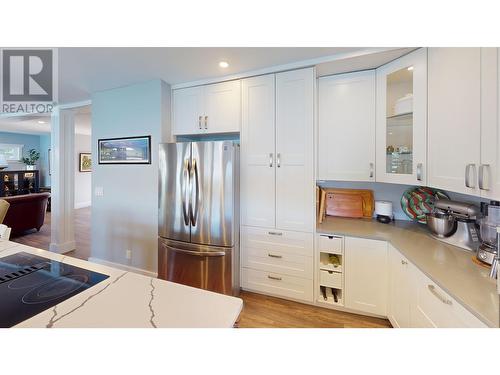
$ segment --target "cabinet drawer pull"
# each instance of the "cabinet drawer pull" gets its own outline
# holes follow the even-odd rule
[[[205,116],[205,122],[204,120],[205,129],[208,129],[208,116]]]
[[[369,163],[370,170],[369,174],[369,178],[373,178],[374,174],[374,163],[372,162]]]
[[[277,167],[280,168],[281,166],[281,157],[280,153],[277,153]]]
[[[198,125],[199,123],[199,129],[202,129],[202,116],[199,116],[199,120]]]
[[[430,285],[429,283],[428,288],[432,294],[438,298],[439,300],[445,304],[450,305],[452,305],[452,301],[446,298],[437,292],[437,291],[434,285]]]
[[[270,153],[269,156],[269,167],[271,167],[272,169],[273,165],[273,153]]]
[[[280,277],[276,277],[269,275],[268,274],[268,278],[273,280],[280,281],[283,279]]]
[[[403,260],[401,260],[401,264],[403,265],[407,265],[409,263],[407,261]]]
[[[283,233],[279,232],[269,231],[268,234],[271,235],[282,236]]]
[[[282,257],[281,255],[277,255],[269,253],[268,252],[268,257],[281,259]]]

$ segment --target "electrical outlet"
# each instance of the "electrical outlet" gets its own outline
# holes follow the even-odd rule
[[[126,250],[126,259],[129,260],[131,259],[132,254],[131,250]]]

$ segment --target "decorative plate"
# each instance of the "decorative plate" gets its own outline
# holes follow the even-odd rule
[[[419,222],[419,223],[426,224],[426,213],[432,212],[434,202],[439,199],[449,199],[446,193],[440,190],[427,187],[414,187],[406,190],[401,197],[401,207],[402,209],[408,217]]]

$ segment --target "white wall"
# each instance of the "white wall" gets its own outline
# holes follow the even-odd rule
[[[92,172],[79,172],[79,154],[91,152],[91,148],[92,140],[90,135],[75,134],[75,186],[74,199],[75,209],[91,206],[92,190]]]
[[[93,191],[91,229],[91,257],[95,262],[100,260],[117,263],[151,272],[157,272],[158,204],[158,144],[167,141],[170,133],[170,87],[162,81],[156,80],[134,85],[96,93],[92,97],[92,152],[93,158],[92,187]],[[148,165],[98,165],[97,146],[98,139],[151,135],[152,152],[152,163]],[[103,196],[95,196],[96,188],[102,188]],[[126,250],[131,250],[132,256],[130,260],[126,258]]]

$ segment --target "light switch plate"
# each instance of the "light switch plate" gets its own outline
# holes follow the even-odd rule
[[[103,197],[104,193],[103,192],[103,187],[97,186],[96,185],[94,192],[95,190],[95,196],[99,197]]]

